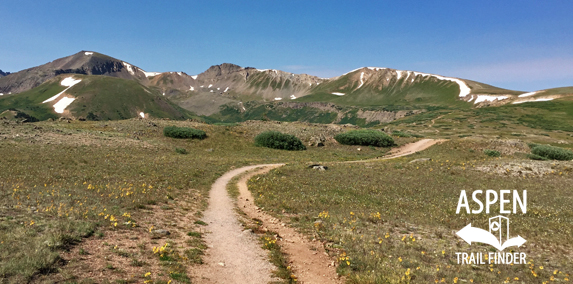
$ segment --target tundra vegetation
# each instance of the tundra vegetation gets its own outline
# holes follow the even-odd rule
[[[201,219],[211,185],[217,178],[230,169],[252,164],[283,163],[287,165],[251,180],[249,184],[258,205],[284,222],[299,228],[309,236],[322,241],[348,283],[509,282],[541,283],[545,281],[570,281],[572,240],[573,201],[569,198],[573,167],[570,161],[537,161],[527,158],[539,144],[571,149],[571,133],[563,129],[535,128],[523,124],[507,112],[486,112],[480,117],[468,117],[467,112],[436,110],[437,114],[411,117],[383,125],[387,133],[397,131],[433,138],[450,138],[446,142],[414,155],[390,160],[373,160],[362,163],[337,163],[352,160],[365,160],[383,156],[390,150],[386,147],[361,147],[336,143],[334,136],[356,129],[352,126],[250,121],[237,124],[212,125],[189,121],[135,119],[119,121],[48,121],[20,124],[6,120],[0,121],[0,195],[0,277],[2,283],[105,283],[200,283],[191,276],[191,270],[201,265],[205,249],[205,224]],[[525,246],[509,248],[516,252],[527,252],[527,265],[456,265],[455,252],[491,250],[489,246],[474,243],[470,246],[453,234],[469,223],[476,227],[487,228],[487,214],[454,214],[461,189],[468,191],[512,189],[528,190],[528,214],[510,214],[511,231],[527,240]],[[277,131],[298,137],[303,145],[316,136],[326,136],[325,147],[308,147],[306,151],[283,151],[254,145],[255,136],[266,131]],[[207,139],[173,139],[164,135],[163,129],[170,126],[202,130]],[[391,143],[399,146],[419,139],[412,135],[396,135]],[[308,163],[328,164],[328,171],[308,169]],[[499,151],[503,156],[491,157],[483,154],[485,149]],[[271,252],[279,259],[278,248],[273,245]],[[270,239],[262,237],[262,246],[269,246]],[[292,281],[293,277],[285,276],[284,282]],[[500,211],[493,205],[492,212]]]

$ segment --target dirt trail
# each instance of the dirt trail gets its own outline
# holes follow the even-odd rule
[[[353,163],[370,162],[378,160],[383,160],[396,158],[413,154],[420,151],[424,150],[436,144],[446,141],[446,139],[421,139],[421,140],[401,146],[390,151],[390,155],[382,157],[370,159],[344,162],[342,163]]]
[[[402,146],[391,151],[389,156],[386,156],[378,159],[390,159],[410,155],[415,153],[426,149],[436,144],[446,141],[446,139],[421,139],[421,140],[411,143]]]
[[[205,265],[201,266],[195,274],[196,278],[200,279],[200,283],[268,283],[272,281],[271,272],[274,268],[267,260],[266,253],[255,238],[250,232],[243,232],[244,229],[238,221],[233,202],[229,196],[226,188],[229,181],[234,177],[254,169],[261,168],[242,177],[237,185],[240,193],[237,204],[239,208],[251,218],[256,218],[262,221],[263,228],[277,233],[281,238],[278,242],[283,250],[287,255],[299,283],[342,283],[343,279],[339,278],[336,272],[335,262],[326,253],[322,244],[317,241],[310,241],[303,235],[279,220],[263,212],[254,204],[252,196],[246,184],[250,177],[265,173],[284,164],[261,164],[232,170],[220,177],[212,186],[209,198],[209,207],[204,213],[204,221],[208,223],[207,229],[212,233],[207,235],[206,241],[209,248],[205,260]],[[416,142],[408,144],[393,150],[389,156],[369,160],[351,161],[346,163],[354,163],[396,158],[412,154],[446,140],[423,139]]]
[[[431,124],[429,126],[428,124],[428,128],[433,128],[434,123],[435,125],[435,120],[441,119],[444,115],[442,115],[438,116],[438,117],[431,120]],[[440,131],[438,129],[434,129],[436,133],[439,133]]]
[[[204,259],[205,263],[196,272],[195,278],[199,279],[199,283],[212,283],[217,284],[234,283],[252,283],[256,284],[267,283],[272,280],[271,272],[274,268],[267,258],[267,254],[261,247],[253,235],[248,232],[243,232],[244,229],[237,219],[237,214],[234,210],[235,206],[233,201],[227,192],[227,184],[234,177],[252,169],[268,166],[275,168],[284,164],[273,164],[271,165],[257,165],[245,167],[229,171],[215,181],[211,189],[209,197],[209,207],[204,213],[204,221],[208,223],[207,230],[211,232],[206,236],[206,242],[209,248]]]
[[[278,166],[270,166],[260,170],[249,174],[241,178],[237,185],[239,189],[240,195],[238,199],[238,206],[242,210],[251,218],[256,218],[263,221],[263,228],[276,233],[282,238],[277,241],[281,248],[287,255],[292,269],[297,278],[297,283],[312,284],[343,283],[342,279],[337,276],[335,263],[325,251],[322,243],[318,241],[310,241],[303,235],[279,220],[263,212],[254,204],[252,195],[247,186],[247,180],[253,176],[265,173]]]

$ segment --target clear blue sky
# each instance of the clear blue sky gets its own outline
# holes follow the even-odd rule
[[[299,0],[279,1],[274,0],[254,1],[82,1],[72,0],[42,1],[0,0],[0,69],[12,72],[39,65],[84,50],[97,51],[131,63],[147,71],[183,71],[191,75],[200,73],[212,65],[226,62],[260,68],[270,68],[325,77],[333,77],[362,66],[373,66],[418,71],[475,80],[501,87],[526,91],[573,85],[573,1],[413,1],[325,1]]]

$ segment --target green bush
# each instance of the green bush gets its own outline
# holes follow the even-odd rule
[[[306,150],[306,148],[303,144],[301,140],[295,136],[275,131],[267,131],[260,134],[255,137],[255,145],[265,147],[276,149],[289,150]]]
[[[180,148],[176,147],[175,150],[177,153],[182,154],[186,154],[189,152],[184,148]]]
[[[493,157],[500,157],[501,155],[501,153],[499,151],[487,149],[485,151],[484,149],[484,153],[488,156]]]
[[[372,146],[383,147],[389,147],[395,145],[393,138],[384,133],[380,131],[374,130],[352,130],[347,132],[338,134],[334,137],[336,141],[341,144],[350,145]]]
[[[205,131],[187,127],[168,126],[166,127],[165,127],[163,132],[165,136],[174,138],[185,139],[191,138],[192,139],[205,139],[207,136],[205,132]]]
[[[547,145],[536,145],[532,148],[531,153],[538,156],[553,160],[572,160],[573,158],[573,152],[569,150],[558,147],[551,146]]]

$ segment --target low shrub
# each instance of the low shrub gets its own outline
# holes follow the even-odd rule
[[[280,132],[274,131],[267,131],[260,134],[255,137],[255,145],[265,147],[276,149],[289,150],[306,150],[306,148],[300,139],[293,135],[285,134]]]
[[[565,149],[558,147],[546,145],[536,145],[532,148],[531,153],[538,156],[553,160],[572,160],[573,158],[573,152],[570,150]]]
[[[501,155],[501,153],[500,152],[495,150],[485,149],[484,152],[487,156],[494,157],[500,157]]]
[[[183,155],[188,153],[188,151],[184,148],[177,148],[176,146],[175,150],[177,153],[182,154],[183,154]]]
[[[380,131],[374,130],[352,130],[347,132],[339,134],[334,137],[337,142],[341,144],[350,145],[372,146],[383,147],[390,147],[395,145],[393,138],[384,133]]]
[[[205,131],[187,127],[169,126],[165,127],[163,132],[166,137],[169,137],[181,139],[205,139],[207,136]]]
[[[533,154],[529,154],[526,156],[530,159],[535,160],[548,160],[550,159],[537,155]]]

